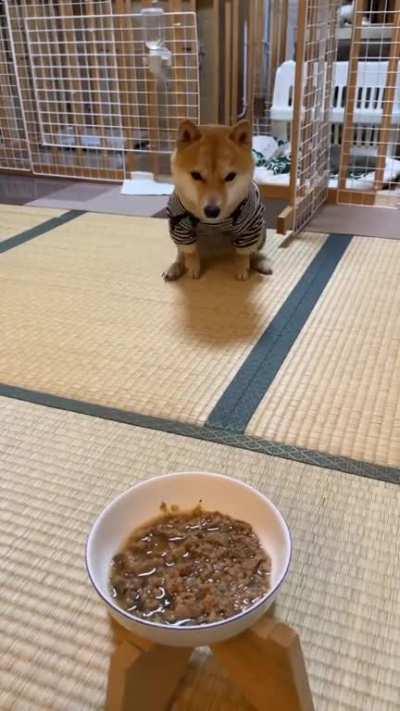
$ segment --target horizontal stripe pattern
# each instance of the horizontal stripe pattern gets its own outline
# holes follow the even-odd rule
[[[209,225],[210,229],[220,232],[230,232],[232,239],[232,244],[239,250],[254,247],[256,248],[262,237],[265,224],[264,208],[258,187],[254,182],[250,187],[248,196],[235,210],[231,216],[223,220],[210,223],[206,220],[202,221],[186,210],[176,192],[172,194],[168,202],[167,211],[171,237],[178,246],[188,246],[195,243],[197,239],[197,227],[199,223]]]

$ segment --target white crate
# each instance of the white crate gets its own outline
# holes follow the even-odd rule
[[[383,102],[388,66],[388,61],[359,61],[358,66],[357,89],[353,121],[355,129],[354,147],[356,152],[371,154],[376,154],[379,133],[378,129],[383,117]],[[293,117],[294,89],[296,62],[288,60],[277,69],[271,110],[272,132],[275,137],[286,140],[290,139],[290,127]],[[348,70],[348,62],[336,62],[334,70],[334,85],[330,115],[332,127],[332,143],[340,146],[345,113]],[[397,127],[400,123],[400,71],[397,76],[395,100],[393,105],[392,124]]]

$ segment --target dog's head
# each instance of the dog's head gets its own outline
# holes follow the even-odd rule
[[[220,126],[197,126],[187,119],[179,126],[177,145],[171,160],[172,174],[178,195],[185,207],[200,220],[212,223],[220,221],[230,216],[238,205],[247,196],[254,169],[254,162],[251,147],[251,133],[249,121],[241,121],[232,127]]]

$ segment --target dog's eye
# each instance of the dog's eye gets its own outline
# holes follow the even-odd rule
[[[195,171],[191,172],[191,177],[196,181],[202,181],[203,179],[200,173]]]
[[[233,181],[236,177],[237,174],[234,172],[229,172],[225,177],[225,182],[229,182]]]

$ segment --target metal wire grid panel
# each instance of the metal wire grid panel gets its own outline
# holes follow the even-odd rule
[[[16,75],[5,5],[0,1],[0,168],[16,171],[29,171],[31,167],[28,142],[27,141],[23,115],[19,96],[17,75]]]
[[[43,146],[88,148],[93,147],[105,150],[116,147],[122,149],[124,145],[122,126],[115,37],[113,15],[99,15],[92,16],[61,16],[47,15],[25,18],[25,28],[41,142]]]
[[[253,113],[254,133],[258,135],[273,135],[270,112],[272,104],[276,70],[288,57],[289,48],[288,43],[289,26],[291,26],[294,34],[293,18],[297,16],[297,3],[293,0],[254,0],[255,31],[254,36],[254,56],[253,89],[254,98]]]
[[[330,173],[330,142],[331,137],[330,116],[333,84],[332,80],[334,65],[336,58],[336,31],[338,20],[339,0],[303,0],[299,9],[293,118],[291,148],[290,204],[292,208],[292,230],[296,233],[302,229],[326,199],[328,190]]]
[[[163,30],[166,37],[165,46],[170,53],[165,60],[159,55],[154,55],[157,74],[153,74],[150,63],[151,57],[145,42],[141,13],[137,14],[83,15],[53,17],[49,16],[26,18],[25,24],[42,140],[45,145],[87,147],[92,145],[105,150],[116,147],[130,151],[170,152],[174,142],[177,120],[188,117],[198,121],[198,59],[195,13],[167,13],[163,15]]]
[[[198,50],[196,16],[193,12],[163,13],[163,45],[167,59],[162,61],[156,73],[150,59],[150,48],[146,46],[142,14],[130,12],[131,2],[52,0],[44,2],[17,2],[9,0],[11,23],[18,69],[23,78],[22,96],[35,173],[120,180],[135,167],[148,167],[142,156],[169,153],[174,145],[177,125],[181,118],[199,119]]]
[[[34,71],[31,65],[25,22],[30,17],[38,18],[47,17],[52,18],[50,26],[62,27],[63,34],[72,39],[73,33],[71,26],[63,27],[59,16],[80,14],[83,10],[93,15],[97,13],[111,14],[112,10],[111,0],[87,0],[84,4],[73,0],[7,0],[7,8],[16,64],[21,90],[21,97],[32,158],[32,171],[37,174],[96,179],[123,180],[124,174],[124,158],[121,150],[100,151],[96,146],[80,148],[67,144],[66,136],[74,126],[74,105],[70,101],[73,90],[80,90],[78,68],[76,68],[75,86],[58,87],[58,94],[47,97],[55,102],[51,106],[64,106],[67,113],[63,118],[61,110],[55,112],[57,116],[54,133],[58,132],[57,122],[64,118],[63,125],[65,136],[64,142],[57,146],[49,145],[44,139],[39,109],[34,91]],[[59,53],[63,52],[63,45],[59,43],[55,49],[48,72],[53,72],[54,82],[59,70]],[[48,55],[47,41],[51,39],[51,33],[46,33],[43,43],[43,53]]]
[[[352,37],[347,86],[347,98],[343,134],[338,196],[338,203],[400,207],[400,0],[383,0],[377,10],[371,9],[371,3],[364,0],[356,0],[353,17]]]

